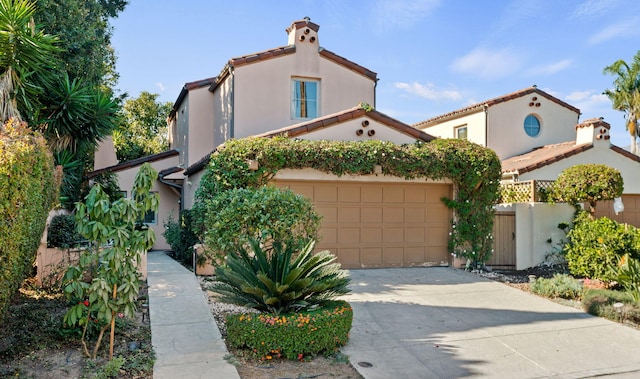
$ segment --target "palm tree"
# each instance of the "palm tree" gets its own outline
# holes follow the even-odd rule
[[[637,52],[630,65],[623,60],[618,60],[611,65],[604,68],[604,73],[614,75],[615,79],[613,83],[614,88],[603,92],[612,100],[614,109],[622,111],[626,113],[626,128],[630,135],[631,139],[631,153],[638,154],[637,136],[640,136],[640,130],[638,127],[638,123],[640,116],[640,51]]]
[[[51,77],[51,68],[56,65],[57,38],[37,30],[33,18],[36,8],[35,3],[27,0],[0,0],[0,121],[3,122],[12,117],[22,120],[21,113],[26,111],[33,112],[35,98],[50,81]]]

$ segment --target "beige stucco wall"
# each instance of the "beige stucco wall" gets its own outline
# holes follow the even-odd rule
[[[594,147],[579,154],[568,157],[552,164],[550,164],[530,172],[520,175],[519,180],[522,181],[534,179],[539,180],[555,180],[561,172],[567,168],[580,164],[605,164],[620,171],[624,182],[624,194],[640,194],[640,163],[624,156],[610,149],[609,140],[595,140]]]
[[[328,140],[351,141],[379,140],[392,142],[396,144],[406,144],[415,143],[416,139],[410,136],[398,132],[398,131],[376,121],[369,119],[366,117],[362,117],[338,124],[334,126],[317,130],[299,137],[302,139],[313,140]],[[369,120],[369,125],[365,127],[362,126],[362,120]],[[355,133],[359,130],[363,130],[363,134],[359,136]],[[369,131],[374,131],[373,137],[368,135]]]
[[[296,53],[258,63],[238,67],[235,71],[234,96],[234,138],[242,138],[302,122],[304,119],[291,119],[291,102],[292,78],[320,79],[319,116],[335,113],[355,106],[361,102],[374,103],[374,81],[333,62],[319,56],[316,44],[314,48],[297,48]]]
[[[170,148],[179,151],[179,164],[186,168],[186,162],[188,162],[188,141],[189,135],[188,131],[189,119],[189,98],[187,95],[176,111],[175,116],[170,125],[170,133],[171,137],[170,142]]]
[[[572,221],[575,210],[572,205],[539,203],[522,203],[496,206],[496,211],[514,211],[516,227],[516,269],[521,270],[536,266],[550,259],[546,256],[553,252],[553,248],[565,237],[564,232],[557,227],[562,222],[568,223]],[[550,238],[551,244],[547,243]]]
[[[423,178],[411,179],[406,179],[396,176],[384,175],[384,167],[382,174],[360,175],[345,175],[339,176],[327,173],[311,168],[307,168],[303,169],[285,169],[278,171],[274,179],[277,180],[299,180],[322,181],[366,182],[415,183],[437,183],[454,184],[450,179],[435,180]]]
[[[495,151],[499,158],[503,159],[528,152],[534,148],[550,144],[575,140],[576,135],[575,126],[578,122],[578,114],[546,98],[535,93],[491,106],[488,111],[487,120],[489,127],[487,134],[487,146]],[[534,115],[541,121],[540,134],[534,137],[527,136],[523,126],[525,117],[530,114]],[[533,97],[537,97],[536,103],[540,103],[539,107],[529,105]]]
[[[98,170],[100,169],[118,164],[118,162],[113,141],[112,136],[107,136],[105,139],[99,142],[94,157],[94,170]]]
[[[189,118],[188,123],[189,127],[187,140],[188,146],[188,154],[184,168],[188,167],[196,162],[208,153],[212,152],[214,145],[214,113],[212,110],[214,106],[214,99],[207,86],[190,90],[188,95],[189,99]]]
[[[153,249],[171,249],[162,234],[164,230],[163,224],[172,214],[177,218],[180,210],[179,195],[170,187],[157,181],[153,185],[152,190],[160,195],[160,202],[155,224],[148,225],[154,230],[156,237],[156,242],[153,246]],[[127,192],[127,196],[131,197],[131,191],[135,177],[139,170],[139,167],[134,167],[129,169],[118,172],[119,185],[122,190]],[[152,167],[158,171],[177,165],[179,157],[175,156],[169,158],[151,163]]]
[[[184,209],[189,209],[193,207],[195,197],[195,193],[198,187],[199,187],[200,181],[206,169],[206,168],[194,174],[185,179],[183,189],[183,205]]]
[[[441,138],[455,138],[455,129],[467,125],[467,140],[485,146],[486,144],[486,136],[485,129],[486,117],[484,109],[478,109],[477,111],[459,117],[455,119],[444,121],[434,126],[421,129],[425,132]]]

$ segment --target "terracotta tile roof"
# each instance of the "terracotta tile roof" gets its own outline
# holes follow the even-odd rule
[[[216,78],[210,77],[212,78],[208,78],[196,81],[186,83],[181,90],[178,97],[174,103],[171,111],[169,115],[169,119],[174,118],[178,107],[184,99],[189,91],[195,89],[204,87],[209,86],[214,82]]]
[[[587,119],[583,121],[575,126],[576,130],[580,128],[593,126],[594,128],[603,127],[609,130],[610,130],[611,127],[609,123],[605,122],[602,117],[598,117],[600,118],[593,118]]]
[[[381,123],[404,134],[408,135],[419,140],[427,142],[436,139],[436,137],[415,128],[392,118],[375,110],[366,111],[362,104],[353,108],[319,118],[253,136],[267,138],[282,136],[293,138],[321,129],[336,125],[343,122],[365,116]],[[208,164],[210,157],[216,150],[211,152],[192,165],[187,168],[185,175],[191,175],[203,169]]]
[[[179,153],[177,150],[173,149],[167,151],[151,155],[146,156],[128,161],[124,162],[87,173],[86,178],[90,179],[100,174],[108,172],[117,172],[134,167],[139,166],[145,163],[149,163],[161,160],[178,155]]]
[[[467,113],[476,112],[488,107],[534,93],[543,97],[579,114],[581,110],[533,86],[505,95],[478,103],[441,115],[432,118],[427,120],[416,123],[412,126],[419,128],[422,128],[430,126],[438,121],[443,121],[447,119],[451,119]]]
[[[372,80],[377,82],[377,73],[370,70],[332,52],[321,47],[319,52],[321,56],[338,64],[343,66]]]
[[[566,158],[580,153],[594,147],[589,143],[579,145],[575,145],[575,141],[561,143],[543,146],[535,149],[527,153],[509,158],[502,161],[502,173],[516,173],[520,175],[559,161]]]
[[[312,120],[257,135],[254,137],[263,137],[286,136],[293,138],[321,129],[328,127],[353,119],[359,118],[365,116],[388,126],[393,129],[395,129],[402,133],[422,141],[427,142],[437,138],[411,126],[401,122],[375,110],[366,111],[360,104],[353,108]]]
[[[305,27],[309,28],[313,30],[317,33],[319,30],[320,26],[310,21],[310,19],[306,18],[306,19],[294,21],[291,26],[290,26],[284,30],[288,35],[295,27],[296,31],[297,29],[301,29]]]
[[[640,162],[640,156],[634,154],[622,148],[615,145],[610,145],[610,149],[624,156],[637,162]]]

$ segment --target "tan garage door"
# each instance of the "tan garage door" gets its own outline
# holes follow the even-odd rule
[[[449,265],[449,258],[447,243],[450,226],[451,212],[440,200],[443,196],[451,197],[451,186],[446,184],[408,183],[381,183],[302,181],[278,180],[276,184],[290,189],[311,199],[322,217],[321,236],[317,248],[321,250],[329,250],[336,254],[344,268],[405,267],[424,265]]]
[[[605,216],[616,221],[629,224],[640,228],[640,195],[623,195],[622,198],[624,206],[624,211],[616,215],[613,209],[613,201],[598,201],[596,208],[596,217],[600,217]]]

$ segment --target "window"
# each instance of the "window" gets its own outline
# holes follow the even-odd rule
[[[465,125],[463,126],[462,126],[455,128],[455,138],[460,139],[466,140],[468,139],[467,134],[467,126]]]
[[[292,91],[292,108],[291,110],[293,119],[310,119],[318,117],[318,98],[319,82],[317,81],[305,79],[306,80],[299,79],[295,79],[291,82],[293,86]]]
[[[532,115],[527,115],[524,121],[524,129],[527,135],[531,137],[534,137],[538,135],[540,131],[540,121],[536,116]]]
[[[144,217],[140,220],[138,222],[146,224],[157,224],[157,216],[156,212],[150,210],[145,213]],[[150,193],[153,194],[158,193],[153,191]]]

